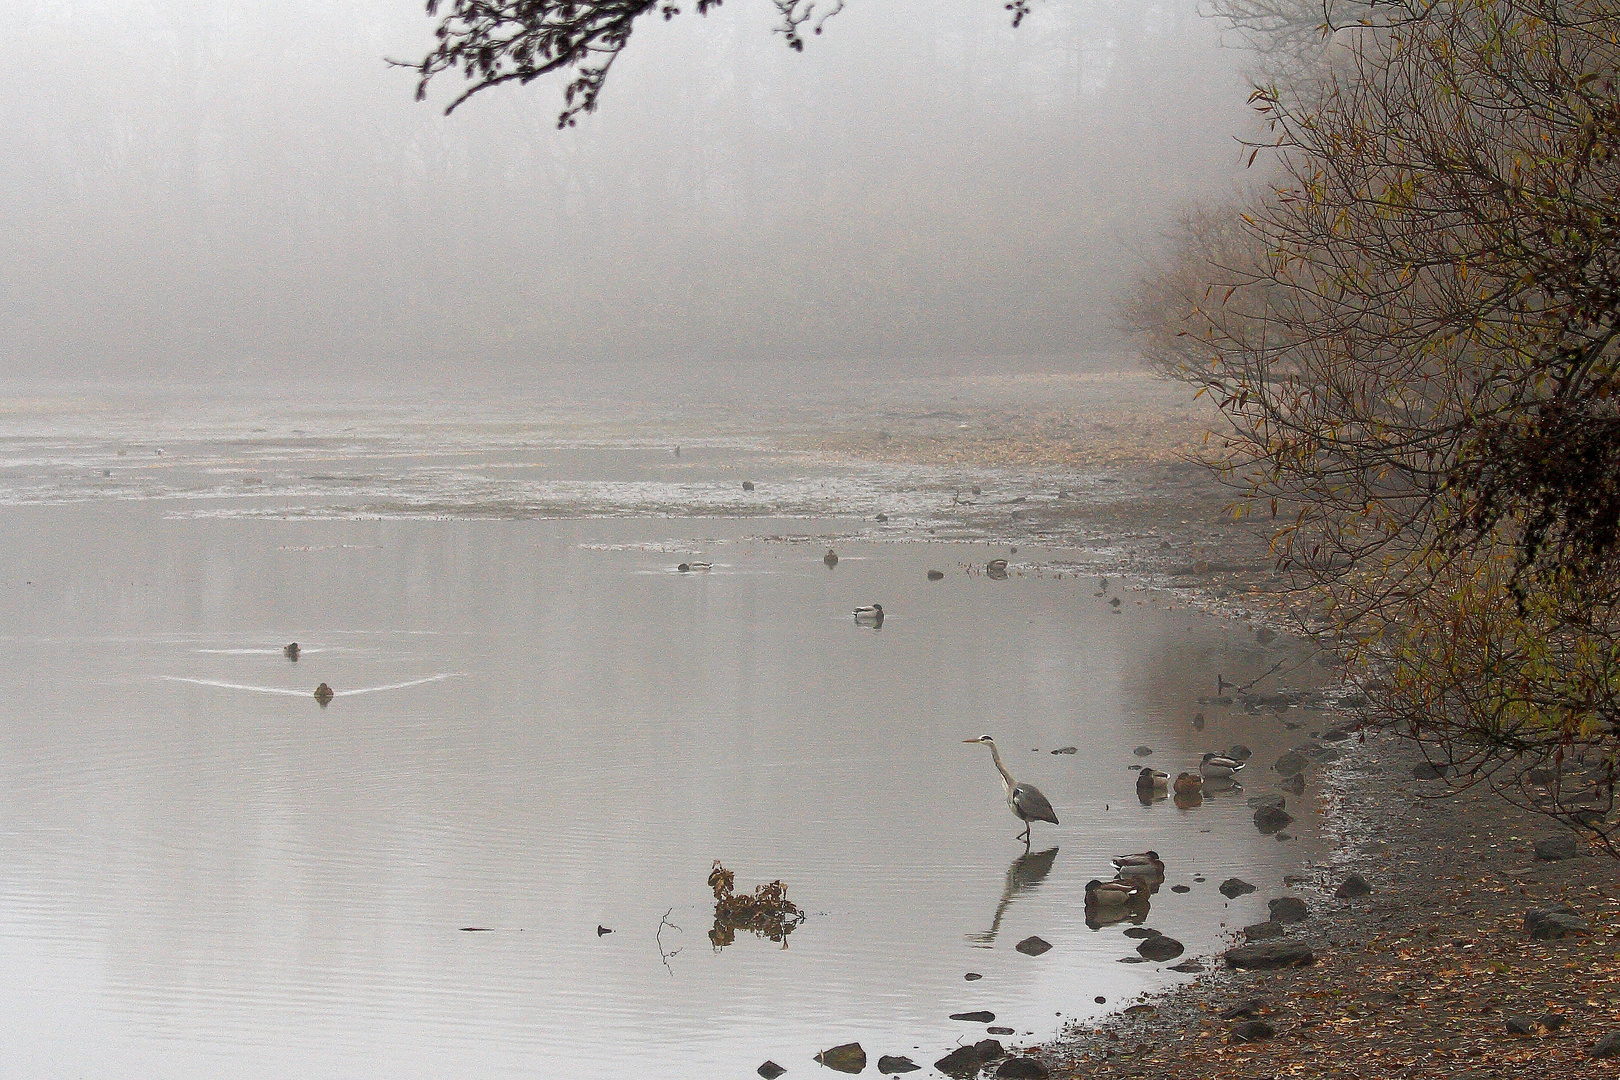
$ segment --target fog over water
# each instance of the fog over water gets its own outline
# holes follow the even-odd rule
[[[601,111],[566,133],[554,130],[563,85],[554,79],[480,94],[447,119],[441,109],[461,87],[453,77],[418,104],[412,71],[385,67],[384,57],[419,60],[433,36],[419,0],[94,0],[7,3],[0,49],[8,84],[0,108],[0,360],[10,374],[85,377],[322,375],[516,376],[541,365],[602,360],[784,362],[1083,353],[1114,345],[1109,298],[1184,196],[1228,192],[1243,174],[1233,132],[1247,122],[1239,52],[1216,47],[1217,30],[1186,0],[1165,3],[1041,2],[1016,32],[998,1],[859,0],[832,19],[801,55],[786,49],[764,0],[736,0],[706,17],[643,20],[609,80]]]
[[[1239,530],[1177,453],[1202,441],[1212,407],[1141,370],[1116,330],[1113,300],[1188,197],[1220,197],[1243,183],[1244,59],[1188,1],[1039,0],[1016,32],[1001,0],[852,0],[799,55],[786,48],[767,0],[639,23],[595,113],[558,132],[564,78],[479,94],[446,119],[454,77],[417,103],[409,69],[434,39],[420,0],[0,0],[0,696],[0,1010],[16,1020],[0,1077],[750,1076],[768,1056],[802,1074],[817,1051],[849,1039],[925,1062],[987,1030],[951,1013],[988,1008],[1021,1047],[1186,978],[1123,933],[1143,921],[1207,957],[1325,851],[1314,788],[1288,798],[1300,821],[1275,835],[1257,830],[1248,798],[1277,789],[1267,763],[1332,721],[1311,649],[1252,620],[1211,616],[1184,582],[1123,580],[1126,543],[1203,560]],[[779,877],[808,916],[785,943],[723,931],[706,878],[719,858],[745,891]],[[1103,916],[1083,900],[1114,854],[1153,846],[1168,867],[1152,902]],[[961,744],[988,731],[1060,814],[1025,846],[984,747]],[[1217,779],[1175,797],[1135,780],[1144,763],[1175,774],[1228,747],[1254,751],[1247,788]],[[876,601],[890,613],[877,627],[851,613]],[[1253,879],[1253,894],[1220,891],[1227,875]],[[1044,956],[1013,948],[1038,933],[1053,946]]]

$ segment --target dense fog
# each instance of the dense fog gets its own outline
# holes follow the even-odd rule
[[[433,40],[420,0],[9,0],[0,47],[9,88],[1,98],[0,353],[8,376],[236,378],[330,376],[514,377],[556,363],[713,361],[749,363],[1088,355],[1117,347],[1110,300],[1188,195],[1226,193],[1243,180],[1244,62],[1190,1],[1043,0],[1016,31],[999,0],[852,0],[800,54],[786,49],[765,0],[734,0],[706,17],[645,18],[610,77],[600,111],[559,132],[563,78],[480,93],[447,119],[442,108],[462,87],[450,76],[419,104],[413,71],[387,67],[385,57],[418,60]]]

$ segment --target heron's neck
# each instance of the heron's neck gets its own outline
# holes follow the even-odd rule
[[[1003,779],[1006,790],[1010,793],[1016,783],[1004,764],[996,746],[993,742],[988,744],[992,753],[993,763]]]

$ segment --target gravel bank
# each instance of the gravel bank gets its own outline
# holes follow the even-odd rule
[[[1416,758],[1398,738],[1373,736],[1350,745],[1321,781],[1322,798],[1336,846],[1331,862],[1306,883],[1256,882],[1264,890],[1303,897],[1311,913],[1305,922],[1287,927],[1287,937],[1310,945],[1317,959],[1312,966],[1268,972],[1233,971],[1210,957],[1211,972],[1097,1025],[1070,1029],[1039,1052],[1054,1076],[1269,1077],[1552,1077],[1620,1075],[1620,1058],[1594,1058],[1600,1041],[1620,1030],[1620,864],[1584,851],[1571,860],[1539,861],[1533,853],[1534,840],[1559,835],[1559,827],[1478,790],[1443,797],[1446,781],[1413,779]],[[1525,930],[1526,911],[1559,902],[1570,905],[1589,929],[1560,940],[1534,940]],[[1365,877],[1374,891],[1360,899],[1339,899],[1334,893],[1352,871]]]

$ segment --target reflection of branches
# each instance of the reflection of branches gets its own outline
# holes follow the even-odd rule
[[[666,951],[662,944],[661,937],[662,931],[666,926],[678,932],[683,932],[679,926],[670,921],[669,917],[673,909],[669,908],[662,918],[655,934],[655,941],[660,953],[661,960],[673,978],[674,972],[668,961],[681,951],[679,947]]]

